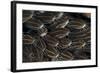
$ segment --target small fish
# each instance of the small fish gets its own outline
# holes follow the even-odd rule
[[[38,39],[34,42],[36,43],[33,43],[34,46],[40,50],[44,51],[46,49],[46,45],[44,41],[45,40],[41,40],[43,39],[38,37],[35,39]]]
[[[46,36],[48,32],[48,29],[45,27],[42,28],[38,30],[37,31],[38,35],[42,37]]]
[[[73,41],[70,47],[71,48],[82,49],[84,46],[85,48],[86,42],[83,40],[75,40],[77,41]]]
[[[59,53],[57,49],[53,47],[48,45],[45,51],[46,55],[51,58],[57,58],[59,55]]]
[[[77,20],[72,20],[68,23],[67,27],[77,29],[81,29],[85,27],[86,27],[87,24],[82,20],[80,19],[75,19]]]
[[[81,60],[90,59],[91,57],[90,49],[88,53],[87,49],[86,51],[80,50],[78,50],[74,53],[75,59],[79,60],[80,59]]]
[[[26,44],[33,44],[36,40],[36,39],[32,37],[32,36],[28,34],[24,34],[23,37],[23,43]]]
[[[78,29],[76,32],[75,30],[71,31],[71,34],[70,32],[71,36],[73,36],[83,34],[91,30],[89,26],[87,25],[85,25],[87,26],[82,29]]]
[[[61,38],[60,40],[59,38],[59,43],[58,48],[63,49],[69,47],[72,43],[72,41],[70,39],[66,38]]]
[[[23,10],[23,23],[32,18],[33,14],[33,12],[28,10]]]
[[[71,52],[67,51],[63,52],[61,52],[58,58],[58,60],[63,61],[68,60],[72,60],[73,58],[73,56]]]
[[[43,26],[44,28],[44,24],[39,20],[35,19],[30,19],[22,25],[27,26],[25,27],[29,28],[33,30],[37,30],[42,28]]]
[[[70,31],[69,29],[65,28],[58,28],[60,29],[56,29],[56,30],[49,33],[51,36],[58,38],[62,38],[69,35]]]
[[[69,20],[68,16],[63,16],[65,17],[61,17],[60,19],[54,21],[49,27],[49,29],[50,27],[52,31],[52,27],[54,29],[61,28],[65,28],[69,22]]]
[[[49,35],[47,35],[44,37],[43,38],[47,45],[48,44],[50,46],[57,47],[59,43],[59,41],[55,38]]]
[[[56,18],[56,17],[55,13],[46,11],[42,13],[40,12],[35,12],[35,13],[34,17],[40,20],[45,24],[53,22]]]
[[[43,57],[43,55],[41,51],[36,48],[32,45],[28,45],[24,44],[23,47],[23,62],[38,62],[42,61]]]
[[[57,12],[55,13],[56,19],[56,20],[61,19],[64,15],[64,13],[62,12]]]

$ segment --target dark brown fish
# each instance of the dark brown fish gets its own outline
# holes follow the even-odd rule
[[[60,53],[59,58],[58,56],[58,60],[63,61],[68,60],[72,60],[73,58],[73,56],[71,52],[67,51]]]
[[[80,50],[76,51],[74,57],[75,55],[75,59],[79,60],[80,58],[80,60],[91,59],[91,55],[90,50],[84,49],[85,50]]]
[[[77,19],[75,20],[71,20],[67,26],[68,27],[76,29],[81,29],[85,27],[86,27],[87,24],[82,20],[81,19]]]
[[[44,40],[46,43],[47,44],[50,46],[57,47],[59,43],[59,41],[55,38],[49,35],[46,35],[44,38]]]
[[[57,12],[55,13],[56,19],[56,20],[61,19],[63,17],[64,13],[62,12]]]
[[[85,25],[87,26],[82,29],[78,29],[77,31],[75,30],[71,31],[71,34],[70,32],[71,36],[73,36],[83,34],[89,32],[91,30],[89,26],[87,25]]]
[[[43,26],[44,28],[44,24],[39,20],[35,19],[30,19],[22,25],[27,26],[25,27],[29,28],[33,30],[37,30],[42,28]]]
[[[42,51],[41,53],[38,49],[31,45],[25,45],[24,43],[23,48],[23,62],[38,62],[42,61],[43,57]]]
[[[47,35],[48,31],[46,27],[42,27],[44,28],[39,29],[37,32],[39,36],[43,37]]]
[[[26,44],[33,44],[36,40],[36,39],[32,37],[32,36],[28,34],[24,34],[23,37],[23,43]]]
[[[70,39],[66,38],[61,38],[60,40],[59,38],[59,43],[58,48],[63,49],[69,47],[72,43],[72,41]]]
[[[63,16],[65,17],[62,17],[59,19],[53,22],[49,27],[49,29],[50,27],[52,31],[52,29],[61,28],[65,28],[69,22],[69,17],[67,16]]]
[[[60,29],[56,29],[55,31],[48,33],[52,36],[58,38],[62,38],[69,35],[70,31],[69,29],[65,28],[58,28]]]
[[[82,49],[84,46],[85,48],[86,42],[83,40],[75,40],[77,41],[73,41],[70,47],[71,48]]]
[[[48,57],[53,58],[57,58],[59,55],[59,53],[57,49],[53,47],[48,45],[45,51],[45,53]]]
[[[32,18],[33,14],[33,12],[28,10],[23,10],[23,23]]]
[[[33,43],[34,46],[40,50],[44,51],[46,48],[46,44],[45,43],[41,38],[37,37],[36,36],[37,41],[36,39],[35,43]]]
[[[37,11],[36,13],[35,11],[35,16],[33,16],[40,20],[44,23],[47,24],[45,23],[50,23],[54,21],[56,18],[56,17],[55,13],[51,12],[47,12],[47,10],[45,13],[45,11],[42,13],[41,13]],[[38,12],[38,13],[37,14],[37,12]]]

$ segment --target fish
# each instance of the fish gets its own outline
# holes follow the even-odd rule
[[[73,20],[69,21],[68,25],[66,26],[74,29],[80,29],[85,28],[87,24],[82,20],[80,19],[75,19],[77,20]]]
[[[35,19],[30,19],[24,23],[23,26],[27,26],[25,27],[29,28],[33,30],[37,30],[42,28],[43,26],[44,28],[44,24],[39,20]]]
[[[73,54],[72,53],[68,51],[63,51],[65,52],[61,52],[58,58],[58,61],[62,61],[73,60]]]
[[[71,46],[72,42],[69,38],[64,38],[66,37],[59,39],[59,43],[58,48],[62,49],[67,48],[70,46]]]
[[[60,28],[64,28],[68,25],[69,21],[69,17],[68,16],[65,16],[61,17],[61,18],[56,20],[53,22],[52,23],[49,27],[50,28],[52,29],[50,30]]]
[[[49,34],[54,37],[58,38],[62,38],[69,35],[70,31],[69,29],[65,28],[60,28],[58,29],[54,29],[56,30],[49,33]]]
[[[35,38],[28,34],[24,34],[23,37],[23,43],[26,44],[32,44],[37,40]]]
[[[48,45],[45,51],[45,54],[50,58],[57,58],[59,55],[59,53],[57,49],[53,47]]]
[[[49,35],[47,35],[44,37],[43,38],[47,45],[48,44],[50,46],[56,47],[57,45],[58,47],[59,41],[57,39]]]
[[[23,10],[23,23],[27,21],[32,18],[33,14],[33,12],[28,10]]]

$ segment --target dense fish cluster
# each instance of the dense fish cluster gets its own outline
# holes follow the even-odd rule
[[[55,61],[59,61],[76,60],[81,60],[90,59],[91,57],[91,22],[91,14],[89,13],[80,13],[62,12],[44,11],[25,10],[23,10],[23,11],[22,21],[23,29],[23,62],[38,62]]]

